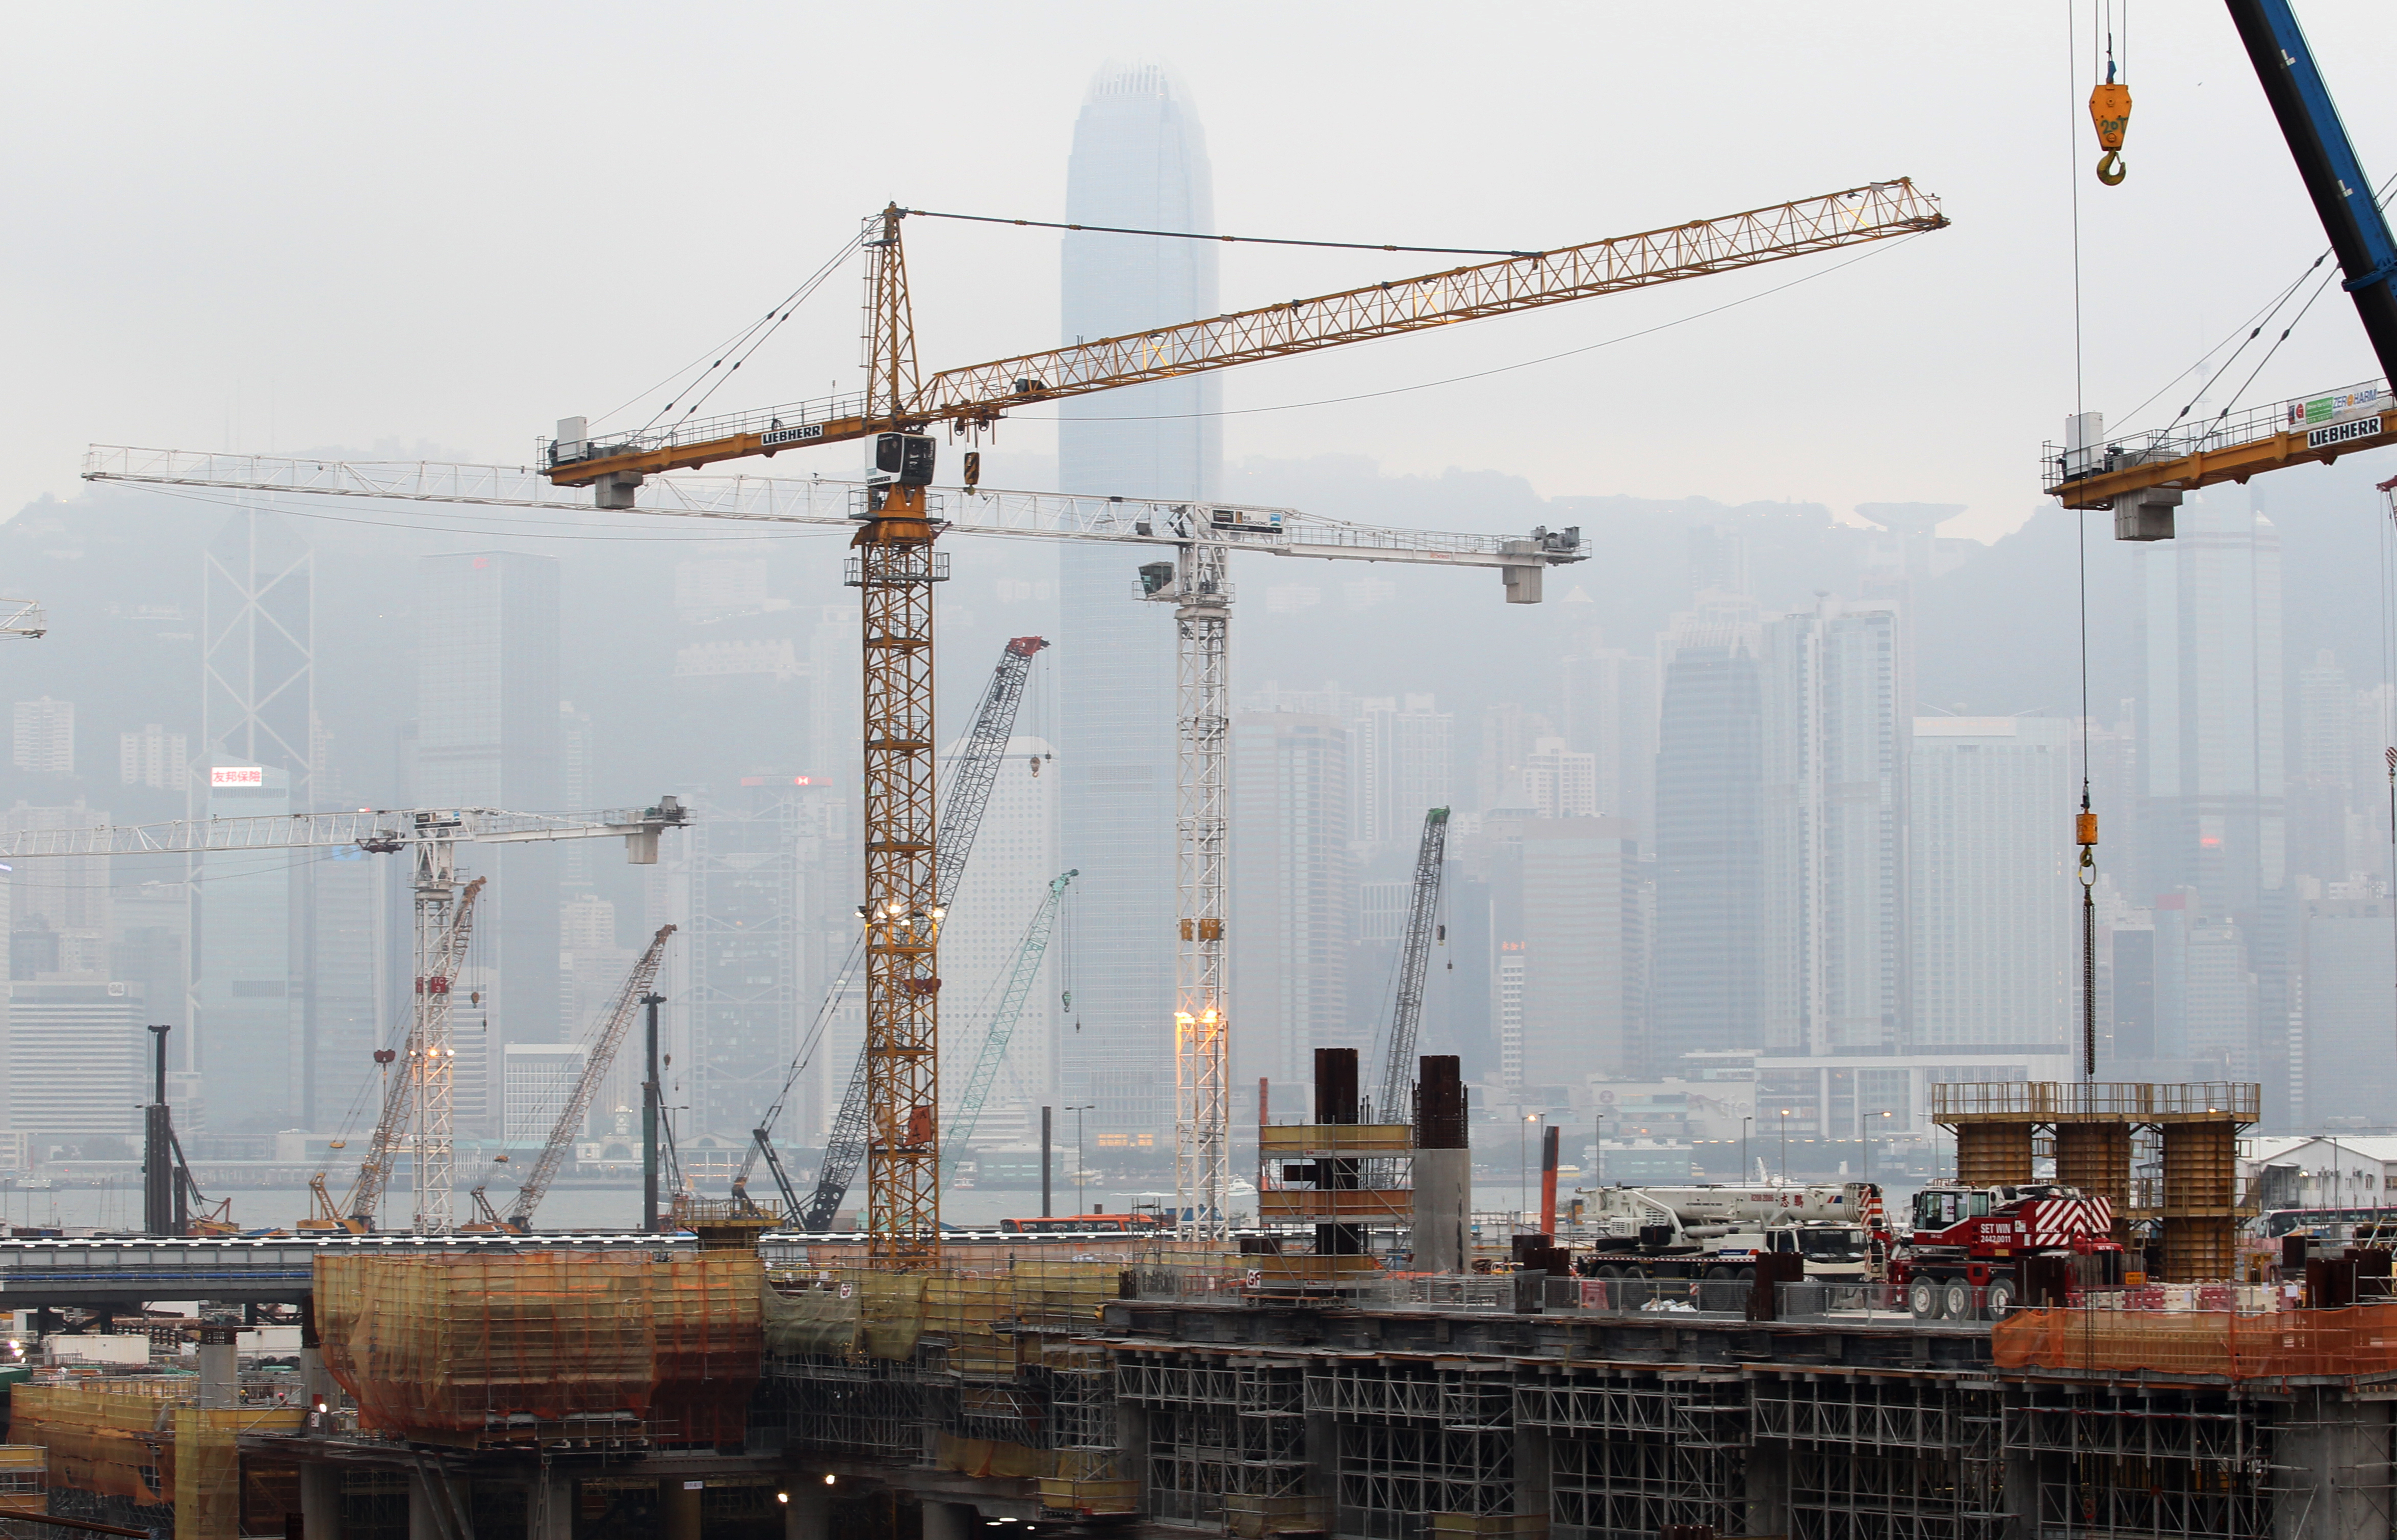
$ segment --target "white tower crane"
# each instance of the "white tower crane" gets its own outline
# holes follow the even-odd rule
[[[391,1092],[374,1141],[353,1190],[351,1219],[368,1228],[399,1146],[412,1147],[415,1189],[411,1228],[422,1234],[451,1230],[454,1176],[453,1071],[449,987],[462,960],[461,889],[456,864],[457,845],[530,842],[621,836],[632,864],[655,864],[660,833],[687,823],[687,810],[668,795],[652,807],[581,816],[515,813],[478,809],[390,810],[183,820],[162,824],[0,832],[0,859],[353,847],[374,853],[411,852],[413,864],[415,985],[405,1078]]]
[[[1173,606],[1178,643],[1177,990],[1175,1011],[1177,1198],[1185,1237],[1218,1240],[1227,1234],[1230,1126],[1228,1002],[1223,991],[1228,833],[1229,553],[1239,550],[1292,557],[1496,569],[1508,603],[1539,603],[1546,568],[1587,559],[1578,528],[1511,537],[1399,529],[1359,524],[1283,508],[972,489],[931,496],[926,510],[944,532],[1113,542],[1171,556],[1142,569],[1143,590],[1151,600]],[[545,509],[588,516],[587,496],[529,467],[302,460],[92,445],[83,473],[85,479],[393,501]],[[661,516],[849,526],[867,516],[867,484],[737,475],[653,475],[625,492],[631,513]]]

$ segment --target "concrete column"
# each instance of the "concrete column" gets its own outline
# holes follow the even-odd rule
[[[574,1540],[576,1484],[571,1473],[545,1466],[537,1472],[527,1493],[527,1540]]]
[[[1471,1150],[1464,1148],[1418,1149],[1413,1158],[1413,1269],[1431,1273],[1463,1273],[1470,1267],[1470,1256],[1467,1238]]]
[[[832,1489],[822,1484],[821,1480],[810,1473],[793,1477],[786,1490],[789,1499],[784,1507],[783,1540],[831,1540]]]
[[[2287,1421],[2275,1429],[2275,1464],[2283,1484],[2273,1504],[2273,1540],[2378,1540],[2388,1534],[2389,1522],[2382,1497],[2390,1480],[2391,1451],[2390,1412],[2386,1402],[2354,1400],[2332,1391],[2318,1388],[2295,1394]]]
[[[343,1533],[342,1471],[340,1466],[312,1460],[298,1466],[300,1493],[304,1533],[308,1540],[341,1540]]]
[[[1746,1533],[1752,1535],[1781,1535],[1788,1533],[1788,1474],[1789,1448],[1786,1444],[1759,1441],[1749,1449],[1746,1464]]]
[[[970,1505],[926,1500],[921,1506],[922,1540],[968,1540],[980,1529],[978,1510]]]
[[[449,1528],[442,1512],[436,1507],[444,1494],[434,1490],[434,1483],[443,1479],[419,1470],[409,1472],[408,1512],[408,1540],[449,1540]]]
[[[701,1540],[703,1490],[698,1485],[678,1478],[666,1478],[660,1481],[661,1540]]]
[[[238,1364],[234,1327],[206,1327],[201,1329],[201,1339],[197,1350],[199,1380],[199,1405],[203,1410],[232,1409],[238,1404]]]
[[[1551,1478],[1548,1434],[1545,1428],[1517,1426],[1513,1433],[1513,1457],[1516,1495],[1516,1513],[1547,1518],[1551,1504]]]

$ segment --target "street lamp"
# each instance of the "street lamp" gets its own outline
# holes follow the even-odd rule
[[[1743,1117],[1742,1123],[1740,1171],[1741,1185],[1745,1185],[1750,1128],[1753,1121],[1752,1117]]]
[[[1785,1107],[1779,1109],[1780,1126],[1780,1177],[1783,1185],[1787,1185],[1788,1180],[1787,1167],[1787,1134],[1791,1108]]]
[[[1594,1132],[1592,1189],[1602,1186],[1602,1124],[1605,1114],[1599,1112],[1593,1115]]]
[[[1870,1140],[1868,1132],[1863,1134],[1863,1179],[1868,1185],[1870,1181],[1869,1164],[1870,1153]],[[1879,1117],[1886,1121],[1894,1116],[1890,1110],[1883,1110],[1879,1113]]]

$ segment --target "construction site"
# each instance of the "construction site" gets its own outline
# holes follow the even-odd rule
[[[649,921],[522,1154],[462,1160],[460,998],[481,1003],[468,949],[506,879],[473,876],[477,850],[615,839],[645,868],[703,825],[679,795],[593,813],[423,807],[0,830],[0,870],[107,856],[313,852],[407,862],[406,1020],[376,1053],[378,1098],[308,1178],[308,1213],[244,1229],[185,1158],[168,1025],[147,1027],[139,1229],[0,1239],[0,1309],[10,1310],[0,1533],[351,1540],[964,1540],[977,1534],[1338,1536],[1353,1540],[2357,1540],[2397,1533],[2397,1219],[2269,1220],[2241,1143],[2270,1114],[2256,1079],[2101,1078],[2095,814],[2083,741],[2076,1042],[2047,1056],[2071,1072],[1938,1076],[1923,1110],[1944,1160],[1921,1185],[1858,1177],[1790,1178],[1788,1107],[1740,1119],[1739,1183],[1604,1175],[1608,1134],[1592,1125],[1587,1185],[1540,1113],[1536,1200],[1502,1214],[1475,1198],[1478,1086],[1425,1029],[1453,871],[1451,808],[1409,806],[1412,865],[1390,891],[1392,981],[1369,1047],[1292,1047],[1287,1078],[1234,1079],[1231,643],[1238,566],[1387,563],[1496,572],[1453,606],[1532,605],[1603,545],[1580,527],[1474,534],[1386,527],[1279,506],[984,489],[981,449],[1010,414],[1138,386],[1947,230],[1939,199],[1903,178],[1552,250],[1474,253],[1466,265],[936,371],[920,368],[903,234],[939,215],[891,204],[860,221],[865,389],[783,406],[605,433],[568,416],[526,466],[335,460],[92,445],[90,482],[346,508],[571,509],[840,531],[859,620],[857,904],[834,991],[774,1039],[797,1047],[720,1187],[684,1158],[660,1016],[678,926]],[[1122,587],[1173,634],[1174,810],[1171,890],[1172,1192],[1132,1212],[1058,1212],[1049,1105],[1040,1105],[1038,1214],[971,1227],[943,1214],[1088,859],[1068,850],[1005,951],[971,1052],[944,1047],[942,945],[1046,637],[1009,637],[962,731],[934,722],[936,597],[972,536],[1120,556]],[[2185,493],[2397,442],[2382,382],[2124,440],[2086,411],[2042,455],[2042,489],[2069,509],[2111,510],[2117,540],[2167,542]],[[2397,249],[2285,0],[2230,0],[2230,8],[2386,373],[2397,375]],[[542,1224],[613,1074],[638,1084],[641,1198],[621,1231]],[[812,1177],[787,1168],[787,1132],[846,1001],[863,1021]],[[750,462],[837,443],[871,452],[867,480],[763,476]],[[2112,187],[2129,107],[2109,74],[2088,105]],[[39,606],[8,600],[7,636],[45,637]],[[1780,1119],[1777,1177],[1747,1145]]]

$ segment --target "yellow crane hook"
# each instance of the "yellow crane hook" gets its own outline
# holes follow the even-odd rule
[[[2107,186],[2120,185],[2128,172],[2119,157],[2133,103],[2128,87],[2111,80],[2112,69],[2109,63],[2109,79],[2094,87],[2089,101],[2089,110],[2103,153],[2096,167],[2096,178]]]

